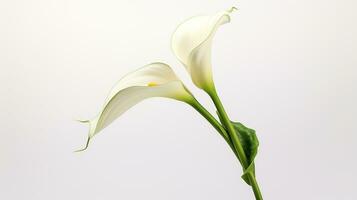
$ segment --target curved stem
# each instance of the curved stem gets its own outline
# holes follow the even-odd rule
[[[225,130],[217,119],[213,116],[212,116],[210,112],[205,109],[195,98],[191,103],[191,106],[196,110],[211,124],[224,139],[230,147],[238,159],[238,154],[237,154],[233,145],[230,137],[226,130]]]
[[[239,160],[244,169],[246,169],[249,165],[247,158],[245,154],[242,146],[233,126],[230,121],[220,100],[215,90],[212,90],[211,94],[210,92],[209,94],[216,107],[219,114],[222,120],[222,122],[223,126],[227,129],[228,133],[230,136],[235,149],[239,157]]]
[[[252,188],[253,191],[255,196],[256,200],[263,200],[263,198],[258,184],[255,176],[251,173],[249,173],[249,178]]]
[[[249,163],[241,143],[231,122],[226,112],[220,99],[217,94],[216,90],[212,89],[208,94],[209,94],[216,107],[221,119],[221,121],[224,126],[227,130],[230,137],[237,156],[244,170],[248,168],[249,167]],[[249,181],[251,184],[256,200],[263,200],[263,198],[260,191],[259,186],[254,175],[251,173],[249,173]]]

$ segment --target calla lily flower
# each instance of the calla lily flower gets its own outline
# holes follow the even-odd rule
[[[198,87],[208,92],[215,87],[212,79],[211,60],[211,49],[213,37],[220,26],[230,21],[230,13],[237,8],[233,7],[230,10],[219,12],[213,15],[206,15],[193,17],[187,20],[177,27],[176,31],[173,34],[171,44],[173,52],[180,61],[186,68],[190,75],[194,84]]]
[[[243,172],[242,177],[246,183],[252,187],[256,200],[263,200],[255,174],[255,164],[254,160],[257,153],[259,143],[254,130],[249,128],[238,122],[234,122],[230,120],[220,99],[216,91],[212,75],[211,60],[211,50],[213,37],[220,26],[230,21],[230,14],[237,8],[233,7],[226,11],[219,12],[213,15],[208,15],[193,17],[187,20],[178,26],[172,37],[171,45],[174,53],[189,73],[194,84],[208,93],[212,100],[217,110],[219,121],[203,106],[194,97],[172,70],[167,64],[157,62],[145,66],[125,76],[113,87],[104,103],[103,107],[97,116],[90,120],[79,120],[80,122],[89,123],[89,130],[87,142],[84,148],[77,151],[83,151],[87,148],[91,139],[129,109],[138,103],[148,98],[155,97],[164,97],[188,103],[210,123],[225,140],[232,150],[242,166]]]
[[[80,122],[89,123],[90,127],[86,146],[80,151],[85,150],[88,146],[90,139],[99,132],[110,124],[121,115],[133,106],[145,99],[152,97],[165,97],[189,103],[193,100],[193,97],[183,84],[177,77],[173,70],[166,64],[157,62],[145,66],[123,77],[112,89],[109,94],[101,111],[96,117],[91,120],[79,120]]]

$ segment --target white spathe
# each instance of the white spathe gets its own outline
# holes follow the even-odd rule
[[[173,34],[171,44],[173,52],[180,61],[186,68],[196,86],[204,90],[210,90],[214,86],[213,83],[211,65],[211,48],[214,35],[220,25],[230,22],[230,13],[237,8],[232,7],[230,10],[219,12],[213,15],[206,15],[193,17],[185,21],[177,27],[176,31]]]
[[[109,94],[101,111],[96,117],[91,120],[78,120],[81,122],[90,124],[87,143],[83,150],[87,148],[91,138],[110,124],[121,115],[133,106],[143,100],[152,97],[165,97],[189,103],[193,98],[191,94],[177,77],[173,70],[166,64],[157,62],[145,66],[123,77],[112,89]]]

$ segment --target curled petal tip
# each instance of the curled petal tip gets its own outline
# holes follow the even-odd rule
[[[77,119],[75,120],[81,123],[89,123],[90,121],[91,120],[87,120]]]
[[[237,8],[233,6],[234,7],[232,7],[228,10],[226,11],[230,13],[231,13],[239,9],[237,9]]]
[[[85,147],[81,149],[74,151],[75,153],[84,151],[88,148],[90,140],[90,137],[88,137]]]

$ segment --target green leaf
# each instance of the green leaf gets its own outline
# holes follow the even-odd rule
[[[258,152],[258,150],[259,142],[254,129],[249,128],[242,124],[243,123],[231,121],[231,123],[233,126],[237,135],[242,146],[248,162],[248,167],[243,171],[242,178],[248,185],[251,185],[249,178],[249,174],[252,174],[255,178],[255,167],[254,160]],[[219,118],[223,125],[223,120],[220,115],[218,111],[216,111],[217,114]]]
[[[247,158],[249,164],[247,168],[245,169],[243,173],[242,178],[248,185],[251,185],[248,175],[252,173],[254,177],[255,175],[255,169],[254,160],[257,154],[258,150],[259,143],[258,139],[254,130],[243,125],[242,123],[238,122],[233,122],[234,121],[231,122],[235,129],[242,146]]]

